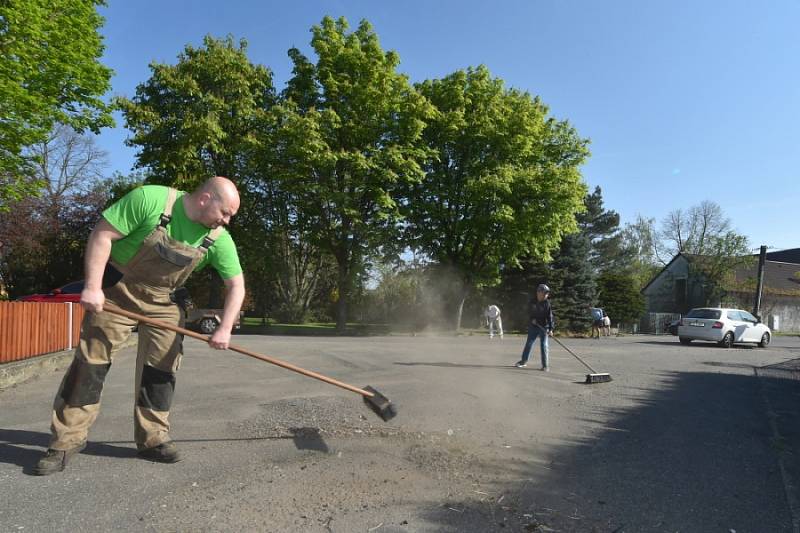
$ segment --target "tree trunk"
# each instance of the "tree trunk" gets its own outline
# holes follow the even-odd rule
[[[456,332],[459,332],[461,328],[462,317],[464,305],[467,298],[469,294],[469,290],[466,288],[463,289],[460,301],[458,308],[456,323]]]
[[[339,292],[336,308],[336,330],[340,333],[344,333],[346,329],[347,315],[347,301],[350,294],[350,272],[346,265],[340,263],[339,266],[338,293]]]

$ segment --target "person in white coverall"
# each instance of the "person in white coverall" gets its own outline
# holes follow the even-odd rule
[[[496,305],[492,304],[485,309],[485,315],[489,328],[489,334],[490,338],[493,338],[495,333],[495,329],[499,332],[499,336],[503,339],[503,332],[501,316],[501,311]]]

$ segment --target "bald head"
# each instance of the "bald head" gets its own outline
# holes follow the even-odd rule
[[[201,186],[188,196],[185,206],[187,215],[192,221],[200,223],[209,228],[215,228],[222,225],[227,225],[239,209],[240,201],[238,190],[232,181],[222,176],[216,176],[205,181]]]

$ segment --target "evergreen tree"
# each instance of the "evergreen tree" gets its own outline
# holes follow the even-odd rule
[[[608,315],[614,324],[631,324],[637,321],[645,310],[646,306],[644,296],[640,293],[633,275],[621,273],[605,272],[598,279],[598,304]]]
[[[624,269],[626,260],[622,247],[622,237],[619,230],[620,215],[612,210],[605,210],[603,206],[602,190],[598,185],[592,193],[586,195],[584,202],[586,211],[578,215],[578,223],[581,233],[587,237],[591,243],[590,258],[591,263],[596,272],[617,271]]]
[[[582,331],[590,327],[591,319],[589,315],[588,306],[596,301],[596,288],[595,275],[590,261],[591,249],[591,241],[585,233],[577,233],[565,237],[562,241],[559,252],[551,265],[551,276],[552,304],[558,328],[573,331]]]

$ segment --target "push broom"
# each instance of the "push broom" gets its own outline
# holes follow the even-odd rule
[[[586,375],[585,383],[588,384],[601,383],[613,381],[610,373],[599,373],[592,368],[592,367],[560,341],[556,338],[552,337],[556,342],[585,366],[589,369],[591,373]],[[548,334],[537,323],[537,325],[543,332],[546,336]]]
[[[587,374],[585,382],[586,384],[603,383],[612,381],[611,373],[599,373],[592,368],[592,367],[560,341],[554,337],[553,337],[559,345],[569,352],[573,356],[585,366],[589,369],[591,373]]]
[[[366,386],[362,389],[312,371],[307,370],[287,362],[251,351],[233,344],[229,344],[229,349],[292,371],[327,383],[361,395],[368,407],[386,422],[395,416],[397,412],[393,404],[386,397],[370,386]],[[157,327],[173,331],[208,343],[210,338],[190,330],[118,308],[112,304],[106,303],[103,310]]]

